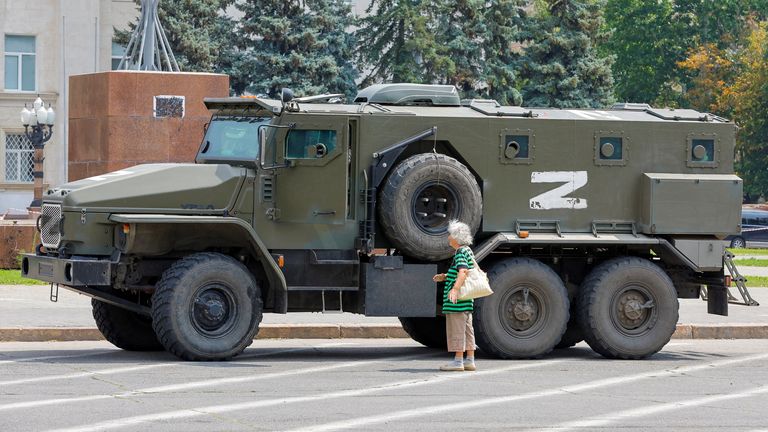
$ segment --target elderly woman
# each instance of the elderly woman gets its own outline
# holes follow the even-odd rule
[[[458,301],[458,294],[467,276],[468,270],[475,267],[475,260],[470,246],[473,241],[472,231],[467,224],[457,221],[450,221],[448,229],[449,236],[448,240],[450,245],[455,251],[452,263],[447,273],[434,275],[433,280],[437,282],[445,282],[442,310],[446,318],[446,327],[448,351],[455,353],[454,361],[441,367],[440,370],[447,371],[476,371],[474,359],[475,345],[474,331],[472,323],[473,300]],[[464,352],[468,353],[464,360]]]

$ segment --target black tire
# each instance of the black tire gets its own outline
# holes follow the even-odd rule
[[[555,347],[555,349],[566,349],[572,347],[585,339],[584,338],[583,333],[577,319],[577,311],[575,307],[575,302],[572,303],[570,311],[570,318],[565,332],[560,341]]]
[[[169,352],[185,360],[225,360],[237,355],[252,343],[262,317],[262,302],[259,288],[253,276],[243,264],[228,256],[216,253],[198,253],[179,260],[166,270],[157,284],[152,306],[153,326],[160,341]]]
[[[551,268],[536,260],[528,258],[512,258],[498,263],[491,268],[488,274],[494,294],[475,301],[474,327],[478,346],[487,354],[502,358],[530,358],[539,357],[549,353],[562,338],[569,320],[569,305],[568,294],[562,280]],[[527,304],[525,301],[524,292],[527,287],[528,293]]]
[[[444,315],[435,317],[400,317],[399,319],[405,332],[415,341],[430,348],[447,349],[446,324]]]
[[[658,352],[670,339],[675,330],[678,317],[678,303],[676,290],[671,279],[660,267],[648,260],[636,257],[622,257],[607,261],[593,269],[581,286],[578,303],[578,313],[585,339],[592,349],[607,358],[628,359],[641,359]]]
[[[744,239],[744,238],[739,236],[732,239],[730,245],[731,248],[744,248],[746,247],[746,243]]]
[[[162,351],[165,347],[158,341],[151,322],[151,318],[101,301],[96,299],[91,299],[93,317],[99,330],[107,341],[119,348],[130,351]]]
[[[454,252],[449,246],[447,228],[449,220],[456,219],[468,224],[474,233],[479,228],[482,215],[482,202],[481,191],[475,178],[468,168],[455,159],[441,154],[418,154],[401,161],[389,176],[380,193],[378,209],[381,223],[385,233],[395,246],[408,256],[431,261],[437,261],[451,257]]]

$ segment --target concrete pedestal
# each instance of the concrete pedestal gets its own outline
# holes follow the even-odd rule
[[[68,180],[72,181],[113,171],[144,163],[175,162],[192,162],[203,137],[204,127],[210,116],[203,103],[205,97],[229,97],[229,77],[221,74],[126,71],[111,71],[71,76],[69,86],[69,145]]]

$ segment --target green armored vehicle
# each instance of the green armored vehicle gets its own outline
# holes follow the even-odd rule
[[[23,258],[23,276],[61,285],[92,297],[95,321],[107,340],[127,350],[165,349],[187,360],[219,360],[235,356],[252,343],[264,312],[341,311],[400,318],[406,332],[426,346],[445,346],[444,319],[440,314],[441,287],[430,278],[448,267],[453,250],[448,246],[446,227],[451,218],[467,222],[476,233],[475,256],[488,272],[494,295],[476,301],[474,321],[478,346],[488,354],[504,358],[530,358],[585,340],[597,352],[609,358],[638,359],[655,353],[669,341],[678,320],[678,298],[697,298],[705,288],[709,312],[726,316],[729,297],[722,238],[739,231],[742,181],[732,173],[736,125],[719,117],[688,110],[655,109],[645,105],[624,104],[609,110],[563,110],[500,106],[492,100],[461,100],[453,86],[395,84],[366,87],[351,104],[332,103],[337,94],[295,99],[285,90],[281,101],[253,98],[206,99],[212,116],[194,164],[145,164],[67,184],[47,192],[39,221],[42,245]]]

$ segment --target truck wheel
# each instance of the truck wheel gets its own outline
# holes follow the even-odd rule
[[[593,350],[607,358],[630,359],[640,359],[658,352],[670,339],[675,330],[678,317],[678,302],[675,288],[669,276],[659,267],[648,260],[636,257],[622,257],[610,260],[597,266],[587,277],[581,287],[578,304],[579,320],[587,342]]]
[[[451,257],[454,252],[449,246],[447,240],[447,228],[449,220],[456,219],[468,224],[474,233],[479,227],[482,215],[482,199],[480,189],[474,176],[465,166],[455,159],[441,154],[417,154],[402,161],[389,176],[380,194],[379,207],[380,222],[387,236],[395,246],[407,255],[424,260],[436,261]]]
[[[399,319],[405,332],[415,341],[420,343],[431,348],[447,349],[446,325],[444,316],[438,316],[436,317],[400,317]]]
[[[502,358],[529,358],[541,356],[551,351],[560,340],[564,333],[569,319],[569,305],[568,294],[562,280],[552,269],[540,262],[529,258],[512,258],[498,263],[491,268],[488,275],[495,294],[475,301],[474,327],[478,346],[486,353]]]
[[[185,360],[224,360],[237,355],[252,343],[262,317],[262,302],[259,289],[254,278],[243,264],[228,256],[216,253],[197,253],[177,261],[166,270],[157,284],[152,306],[153,326],[160,341],[169,352]]]
[[[576,319],[576,311],[572,304],[570,313],[570,317],[567,328],[560,341],[555,347],[557,349],[564,349],[572,347],[580,342],[584,340],[583,333]]]
[[[92,298],[92,311],[97,327],[107,341],[119,348],[130,351],[161,351],[165,348],[158,340],[151,324],[151,318]]]

